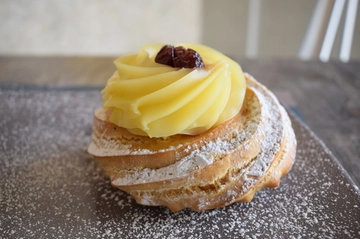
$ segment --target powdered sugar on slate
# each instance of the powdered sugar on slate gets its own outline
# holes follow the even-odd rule
[[[224,208],[198,213],[189,210],[173,213],[162,207],[146,207],[138,205],[126,194],[110,186],[109,181],[92,158],[85,151],[90,140],[93,109],[101,105],[99,91],[80,91],[0,90],[0,189],[0,238],[198,238],[347,238],[360,238],[360,198],[359,191],[346,176],[331,155],[311,133],[296,121],[292,122],[299,142],[295,165],[289,175],[282,179],[282,184],[278,189],[265,190],[258,192],[251,203],[238,203]]]

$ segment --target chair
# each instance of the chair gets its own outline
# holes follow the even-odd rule
[[[298,55],[299,59],[307,60],[311,59],[316,52],[316,47],[321,40],[321,32],[326,23],[327,13],[332,1],[326,0],[318,0],[311,20]],[[346,0],[336,0],[333,6],[331,16],[327,26],[326,33],[321,48],[319,56],[320,60],[326,62],[330,59],[330,57],[336,35],[339,25]],[[356,17],[358,0],[348,0],[345,22],[339,57],[341,61],[348,62],[350,58],[351,48]]]
[[[297,56],[301,59],[308,60],[317,57],[318,52],[320,52],[319,56],[320,60],[325,62],[329,60],[334,43],[337,31],[340,23],[341,17],[346,1],[347,0],[335,0],[335,4],[333,0],[318,0],[301,46]],[[245,53],[247,57],[252,58],[257,57],[258,53],[260,21],[262,0],[251,0],[249,3],[249,15],[247,29],[246,51]],[[358,0],[348,0],[345,22],[339,57],[341,61],[348,62],[350,58],[351,48],[354,30],[357,11]],[[325,28],[326,29],[325,38],[324,36]]]

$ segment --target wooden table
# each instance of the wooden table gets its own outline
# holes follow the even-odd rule
[[[297,60],[256,60],[238,59],[243,70],[250,73],[277,95],[281,102],[302,119],[323,141],[336,157],[358,186],[360,186],[360,61],[345,63],[336,62],[324,63],[317,61],[304,62]],[[2,56],[0,60],[0,87],[26,86],[67,87],[81,86],[92,87],[102,87],[115,69],[112,62],[116,57],[14,57]]]

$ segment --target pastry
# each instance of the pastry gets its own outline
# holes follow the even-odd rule
[[[265,87],[248,74],[244,74],[238,64],[215,50],[201,45],[191,44],[182,44],[176,47],[153,44],[144,46],[137,54],[121,57],[115,61],[117,70],[109,80],[103,91],[104,106],[95,110],[92,140],[87,151],[95,157],[111,180],[112,185],[132,195],[139,204],[154,206],[166,206],[174,212],[187,208],[200,211],[221,207],[237,202],[250,202],[258,190],[268,187],[278,187],[281,177],[289,172],[295,159],[296,147],[296,140],[289,117],[274,95]]]

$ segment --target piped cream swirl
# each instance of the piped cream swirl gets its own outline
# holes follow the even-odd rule
[[[111,112],[109,120],[113,123],[128,130],[132,133],[152,137],[166,137],[177,134],[188,134],[192,135],[199,134],[226,121],[234,116],[239,112],[243,102],[246,87],[244,75],[239,65],[234,61],[214,49],[198,44],[178,44],[186,48],[190,48],[198,52],[203,60],[205,67],[192,69],[184,68],[175,68],[154,62],[155,57],[163,45],[159,44],[150,44],[142,47],[138,53],[121,57],[114,61],[117,70],[108,81],[106,87],[102,90],[104,104],[104,108],[108,108]]]

